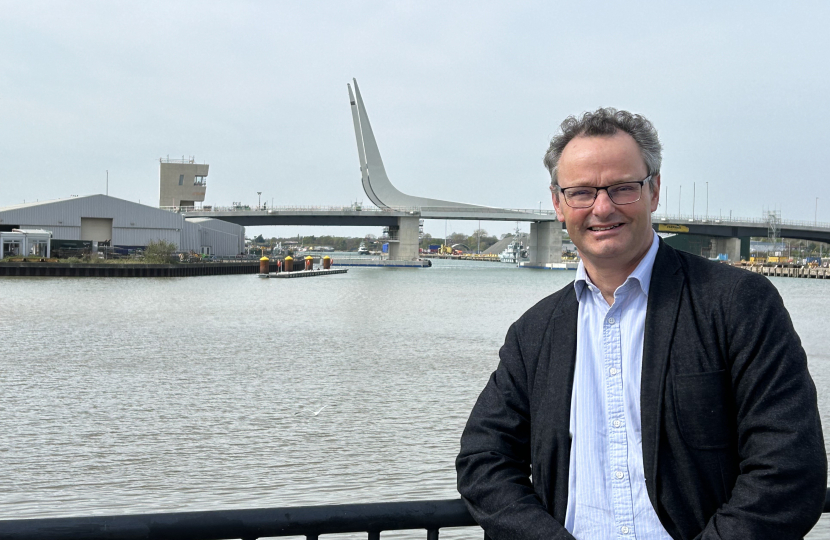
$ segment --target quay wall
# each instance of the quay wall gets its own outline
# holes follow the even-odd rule
[[[259,261],[253,262],[208,263],[156,264],[103,264],[31,262],[14,262],[0,263],[0,277],[18,276],[23,277],[183,277],[217,275],[250,274],[259,274]],[[269,272],[277,272],[277,260],[269,264]]]
[[[830,274],[830,268],[824,267],[818,267],[814,268],[806,267],[789,267],[752,265],[754,266],[744,266],[740,268],[769,277],[791,277],[798,278],[827,279]]]

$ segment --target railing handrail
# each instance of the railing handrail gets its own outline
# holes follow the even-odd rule
[[[229,212],[290,212],[294,211],[301,212],[315,211],[324,212],[388,213],[393,212],[405,213],[438,212],[442,211],[457,212],[498,213],[514,213],[534,215],[555,215],[555,211],[551,210],[474,207],[387,207],[381,208],[375,207],[347,205],[342,206],[332,205],[305,205],[277,206],[259,205],[212,206],[210,208],[194,207],[159,206],[160,209],[176,212],[195,212],[206,213]]]
[[[461,499],[448,499],[407,502],[375,503],[253,509],[55,518],[0,520],[0,540],[150,540],[176,538],[182,540],[221,540],[235,538],[250,540],[265,537],[304,536],[309,540],[325,534],[367,532],[369,540],[377,540],[381,531],[426,529],[428,540],[438,540],[438,529],[452,527],[477,526]],[[830,488],[826,493],[823,513],[830,513]]]
[[[447,527],[477,526],[461,499],[376,503],[191,512],[11,520],[0,520],[0,540],[86,540],[141,539],[220,540],[233,538],[249,540],[264,537],[301,536],[314,539],[323,534],[367,532],[370,538],[378,538],[381,531],[423,529],[428,532],[428,538],[437,540],[439,529]]]
[[[710,215],[692,214],[668,215],[659,212],[652,215],[652,223],[671,222],[676,222],[689,223],[699,225],[704,224],[727,225],[735,224],[740,225],[749,224],[767,227],[771,221],[763,217],[759,218],[732,217],[717,215]],[[830,223],[826,222],[820,222],[813,220],[784,220],[782,219],[775,222],[776,227],[788,226],[809,227],[820,229],[826,229],[830,228]]]

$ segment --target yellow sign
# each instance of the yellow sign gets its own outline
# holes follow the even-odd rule
[[[687,233],[689,232],[689,228],[683,225],[669,224],[658,224],[658,231],[661,232]]]

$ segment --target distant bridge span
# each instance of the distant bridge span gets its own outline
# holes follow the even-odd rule
[[[670,233],[703,235],[716,237],[733,238],[768,237],[770,233],[770,222],[762,218],[732,218],[693,216],[668,216],[655,213],[652,217],[653,226],[656,231]],[[775,238],[795,239],[818,242],[830,243],[830,223],[807,221],[780,220],[775,225]]]
[[[531,222],[557,222],[555,212],[551,210],[530,210],[491,208],[482,207],[474,208],[460,207],[378,208],[330,207],[287,207],[252,209],[230,207],[226,208],[216,207],[211,210],[192,209],[185,212],[186,218],[215,218],[245,226],[282,225],[349,226],[396,226],[400,218],[415,217],[422,219],[435,219]]]
[[[215,207],[211,210],[192,209],[184,213],[187,218],[215,218],[245,226],[286,225],[343,226],[396,226],[400,218],[468,220],[538,222],[557,222],[554,210],[507,209],[479,207],[359,208],[352,206],[321,206],[317,207],[282,207],[255,209],[224,207]],[[664,215],[656,213],[652,215],[653,228],[659,232],[700,235],[729,238],[768,237],[770,230],[769,222],[762,218],[734,218]],[[776,237],[830,243],[830,223],[806,221],[782,220],[776,224]]]

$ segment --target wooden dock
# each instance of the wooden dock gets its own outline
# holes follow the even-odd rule
[[[336,274],[344,274],[348,272],[348,269],[321,269],[317,270],[304,270],[288,272],[268,273],[267,277],[272,278],[293,278],[312,277]],[[260,277],[266,277],[265,273],[260,275]]]

